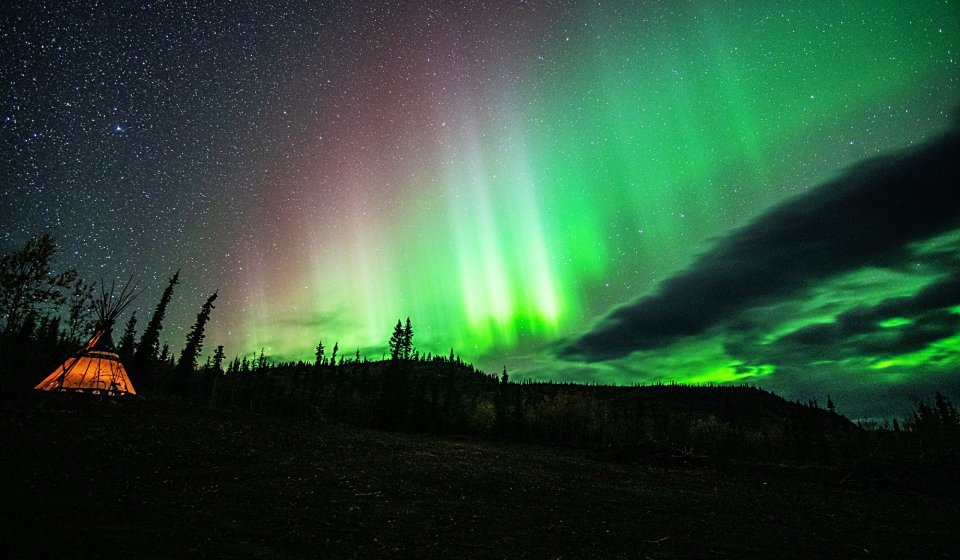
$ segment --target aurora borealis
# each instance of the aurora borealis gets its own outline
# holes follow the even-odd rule
[[[870,234],[842,240],[813,274],[788,267],[789,275],[765,274],[765,284],[735,306],[728,294],[703,292],[717,312],[709,324],[649,343],[619,346],[615,353],[570,348],[587,333],[598,333],[616,310],[653,301],[670,286],[696,285],[698,265],[766,225],[790,227],[776,217],[821,216],[813,205],[867,159],[878,169],[949,130],[960,101],[960,9],[955,2],[527,2],[135,4],[122,9],[79,2],[18,5],[2,18],[2,246],[5,251],[48,229],[65,249],[60,261],[89,277],[138,275],[149,288],[139,306],[149,314],[168,275],[183,269],[164,335],[177,347],[207,293],[220,289],[207,345],[225,344],[228,354],[263,352],[277,360],[311,359],[317,340],[379,359],[396,318],[411,317],[421,351],[446,354],[450,349],[490,372],[507,365],[512,377],[601,383],[748,382],[797,398],[833,396],[841,412],[861,417],[896,412],[936,388],[960,393],[960,297],[956,285],[960,239],[956,202],[937,205],[944,217],[920,233],[894,239],[872,258]],[[923,214],[851,212],[901,232]],[[675,293],[673,301],[692,301],[694,289]]]

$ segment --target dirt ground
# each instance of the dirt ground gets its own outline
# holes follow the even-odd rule
[[[795,478],[709,468],[610,462],[588,451],[375,431],[226,412],[193,409],[166,403],[63,405],[41,402],[0,406],[0,519],[0,537],[6,558],[544,558],[956,558],[960,552],[960,506],[946,496],[871,489],[844,489],[833,476]]]

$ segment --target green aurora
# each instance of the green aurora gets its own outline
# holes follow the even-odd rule
[[[960,300],[937,310],[938,331],[925,325],[926,315],[878,317],[874,329],[857,329],[848,345],[800,345],[800,334],[838,327],[852,311],[915,296],[953,275],[960,232],[949,230],[911,245],[899,261],[843,269],[697,334],[607,359],[580,359],[558,351],[620,306],[654,294],[728,235],[792,198],[812,192],[859,162],[925,143],[949,128],[960,99],[960,8],[955,1],[850,1],[844,2],[537,2],[389,7],[376,4],[332,25],[319,10],[295,8],[232,38],[237,22],[220,25],[212,53],[240,44],[214,64],[198,54],[194,90],[219,102],[191,122],[195,128],[211,123],[191,157],[172,159],[158,173],[143,150],[116,147],[124,175],[146,182],[170,175],[192,192],[181,219],[154,207],[162,197],[137,202],[132,213],[170,234],[114,246],[60,215],[41,218],[62,228],[62,241],[84,255],[106,248],[122,263],[149,255],[159,294],[166,268],[183,267],[184,283],[170,335],[174,347],[206,293],[220,289],[206,350],[225,344],[228,354],[265,352],[272,360],[312,360],[317,341],[379,360],[396,319],[411,317],[421,353],[456,354],[492,373],[506,366],[512,378],[603,383],[753,383],[798,398],[833,396],[841,411],[862,417],[898,408],[938,387],[957,390]],[[916,345],[892,344],[925,328]],[[149,131],[158,138],[168,126],[161,122]]]
[[[348,226],[329,227],[311,210],[292,227],[318,222],[316,252],[330,255],[303,272],[313,290],[285,309],[267,294],[263,312],[247,316],[245,348],[265,347],[276,356],[309,359],[318,337],[355,345],[379,358],[389,328],[398,317],[413,317],[422,349],[445,354],[449,347],[492,371],[504,365],[523,377],[605,383],[690,382],[751,382],[791,391],[798,382],[780,383],[777,375],[804,367],[816,395],[845,394],[844,385],[879,382],[956,370],[956,335],[904,354],[851,355],[786,364],[731,352],[724,333],[710,334],[618,360],[589,364],[558,360],[551,350],[557,337],[573,336],[611,306],[656,291],[659,282],[682,269],[720,237],[784,199],[806,191],[862,159],[908,145],[945,128],[957,93],[957,8],[949,3],[869,2],[822,9],[811,4],[752,3],[749,7],[707,3],[663,14],[640,5],[622,10],[586,6],[579,15],[585,25],[559,24],[518,48],[499,82],[482,89],[467,81],[491,83],[474,73],[449,68],[449,85],[432,100],[430,119],[394,133],[398,145],[367,151],[349,167]],[[828,323],[856,306],[914,294],[944,274],[925,262],[920,252],[914,269],[858,269],[823,283],[811,293],[761,311],[759,347],[812,324]],[[326,318],[317,330],[277,329],[277,311]],[[365,121],[356,145],[385,122]],[[891,316],[883,326],[893,332],[906,325]]]

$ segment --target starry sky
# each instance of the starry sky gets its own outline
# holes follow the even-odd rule
[[[422,352],[456,353],[492,373],[506,366],[514,378],[623,384],[661,382],[754,383],[793,398],[834,398],[839,411],[857,417],[899,414],[937,388],[960,397],[960,209],[954,199],[960,81],[960,6],[952,1],[530,2],[15,2],[0,15],[0,244],[4,253],[49,230],[63,247],[57,261],[91,279],[136,276],[146,291],[138,303],[143,325],[169,276],[183,270],[162,335],[177,349],[207,294],[220,290],[205,349],[224,344],[228,355],[264,352],[274,360],[311,359],[317,341],[379,359],[397,318],[411,317]]]

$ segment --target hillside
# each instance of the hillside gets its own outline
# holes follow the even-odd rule
[[[300,418],[321,418],[357,426],[424,433],[471,435],[509,440],[604,449],[629,457],[637,447],[655,447],[662,453],[800,463],[837,463],[855,446],[862,432],[842,416],[818,407],[789,402],[776,395],[753,387],[640,386],[634,387],[522,382],[505,382],[452,358],[350,362],[339,365],[280,364],[216,374],[202,370],[190,379],[188,386],[163,386],[174,376],[160,372],[145,386],[145,394],[171,392],[188,396],[196,403]]]
[[[845,473],[825,468],[783,470],[717,469],[691,465],[660,466],[643,462],[613,462],[592,451],[452,437],[391,433],[309,421],[268,417],[234,411],[215,411],[158,400],[87,403],[29,400],[0,408],[0,428],[6,440],[1,458],[0,533],[7,557],[112,558],[230,557],[235,558],[684,558],[703,557],[858,558],[953,557],[960,546],[955,529],[960,507],[950,494],[839,484]]]

